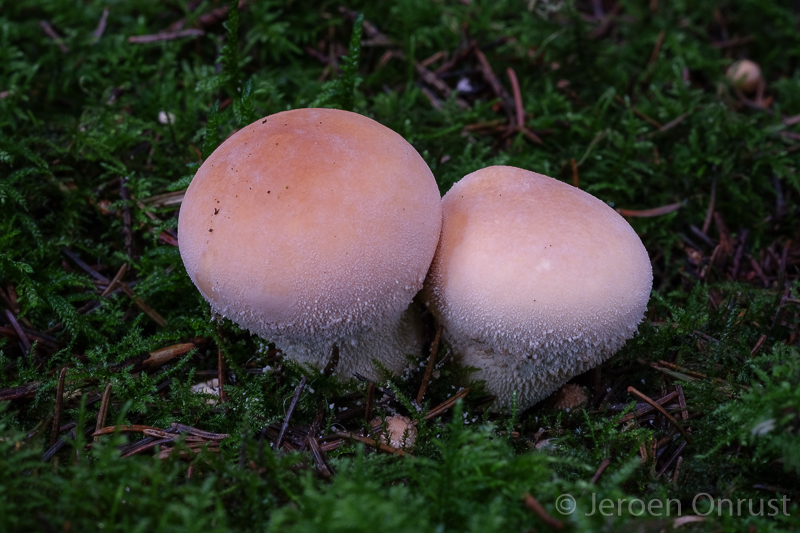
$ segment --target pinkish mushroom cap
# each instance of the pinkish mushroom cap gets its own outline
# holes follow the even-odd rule
[[[424,288],[424,299],[445,329],[445,336],[466,365],[480,369],[471,377],[486,380],[488,390],[497,397],[495,407],[509,407],[514,390],[522,409],[539,401],[574,376],[606,360],[634,335],[645,311],[652,284],[650,258],[636,233],[618,213],[596,198],[576,188],[545,176],[513,167],[493,166],[470,174],[455,184],[443,199],[443,223],[441,239]]]
[[[417,354],[421,346],[418,317],[409,306],[421,287],[436,248],[441,224],[441,201],[431,170],[413,147],[398,134],[369,118],[350,112],[326,109],[297,109],[262,118],[227,139],[200,167],[183,200],[178,227],[180,252],[190,277],[214,311],[275,344],[295,360],[321,367],[328,361],[334,342],[340,346],[339,374],[349,377],[355,370],[375,380],[378,374],[371,363],[374,357],[396,372],[405,368],[407,354]]]

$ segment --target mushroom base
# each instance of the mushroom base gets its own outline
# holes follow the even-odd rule
[[[425,337],[421,311],[417,303],[413,302],[396,320],[386,322],[350,337],[334,338],[291,338],[287,336],[272,336],[270,339],[286,356],[300,364],[323,369],[329,362],[334,344],[339,346],[339,360],[333,372],[343,380],[350,379],[355,372],[375,382],[382,379],[380,369],[372,361],[378,360],[381,366],[395,373],[401,373],[408,365],[408,356],[418,357],[422,350]]]
[[[555,362],[544,362],[540,359],[534,359],[511,354],[499,353],[492,348],[474,343],[460,342],[446,334],[446,338],[456,352],[460,354],[462,366],[478,369],[469,375],[470,380],[485,380],[487,392],[498,397],[490,407],[495,411],[507,411],[511,409],[513,392],[517,394],[517,406],[520,411],[527,409],[547,397],[573,377],[599,365],[610,358],[616,350],[603,350],[574,359],[569,366]]]

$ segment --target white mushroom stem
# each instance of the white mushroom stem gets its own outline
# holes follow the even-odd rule
[[[344,379],[351,379],[356,372],[373,381],[379,381],[383,379],[373,361],[375,360],[394,373],[401,373],[408,364],[407,356],[418,357],[422,350],[424,339],[421,311],[416,303],[412,303],[397,319],[387,321],[382,324],[351,335],[345,338],[315,338],[311,337],[297,338],[284,335],[272,336],[271,339],[280,350],[289,357],[302,365],[309,364],[317,368],[324,368],[330,359],[334,343],[339,346],[339,361],[333,372]]]
[[[478,369],[469,375],[470,380],[485,381],[486,389],[496,396],[492,409],[503,410],[511,409],[513,395],[516,391],[517,408],[524,409],[546,398],[570,379],[597,366],[608,359],[624,344],[624,340],[620,340],[616,348],[610,347],[593,353],[590,357],[584,354],[574,358],[572,366],[564,365],[562,360],[535,359],[529,355],[517,355],[510,353],[500,353],[485,344],[467,341],[446,331],[444,334],[447,341],[460,356],[461,365]]]

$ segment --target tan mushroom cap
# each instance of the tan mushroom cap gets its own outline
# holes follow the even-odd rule
[[[762,75],[760,67],[755,62],[746,59],[737,61],[730,65],[726,73],[729,80],[739,89],[746,93],[751,93],[755,91],[762,79]]]
[[[497,396],[496,408],[510,405],[512,392],[517,390],[519,407],[525,408],[542,399],[569,379],[607,359],[633,336],[644,314],[652,284],[650,258],[636,233],[623,218],[599,199],[555,179],[514,167],[494,166],[471,173],[455,184],[443,199],[443,226],[439,246],[426,282],[424,298],[445,328],[447,340],[462,357],[463,364],[481,369],[471,377],[486,380],[489,391]]]
[[[339,374],[364,373],[373,378],[370,359],[389,350],[384,364],[398,372],[407,364],[403,352],[418,347],[413,314],[405,311],[421,287],[436,247],[441,225],[441,200],[433,175],[421,156],[400,135],[372,120],[352,112],[326,109],[297,109],[262,118],[228,138],[200,167],[183,200],[178,227],[180,252],[188,273],[213,310],[277,345],[299,361],[324,366],[334,342],[340,344]]]
[[[410,418],[400,415],[395,415],[385,418],[387,434],[383,434],[382,421],[380,418],[376,418],[371,421],[371,425],[377,433],[377,440],[398,449],[413,450],[416,441],[417,433],[417,429],[415,424]]]

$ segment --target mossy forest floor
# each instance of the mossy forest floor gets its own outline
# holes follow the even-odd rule
[[[221,1],[4,0],[0,2],[0,514],[0,531],[481,531],[796,531],[800,526],[800,356],[798,348],[800,148],[800,16],[796,2],[756,0],[545,0],[241,1],[238,11]],[[180,263],[176,230],[181,195],[203,157],[235,130],[264,115],[311,105],[353,109],[399,132],[424,156],[444,193],[463,175],[487,165],[508,164],[543,173],[578,186],[620,210],[640,235],[652,258],[655,289],[639,333],[608,363],[573,380],[589,397],[582,407],[559,411],[550,399],[524,412],[490,415],[479,382],[458,393],[466,377],[443,343],[436,348],[436,367],[420,406],[415,405],[429,357],[410,362],[416,370],[378,383],[341,382],[283,359],[268,343],[213,318]],[[410,456],[377,449],[364,419],[396,412],[414,418],[420,434]],[[725,78],[726,67],[741,57],[757,61],[766,81],[756,92],[742,95]],[[192,386],[221,376],[224,399],[192,392]],[[642,396],[662,401],[665,413],[650,408]]]

